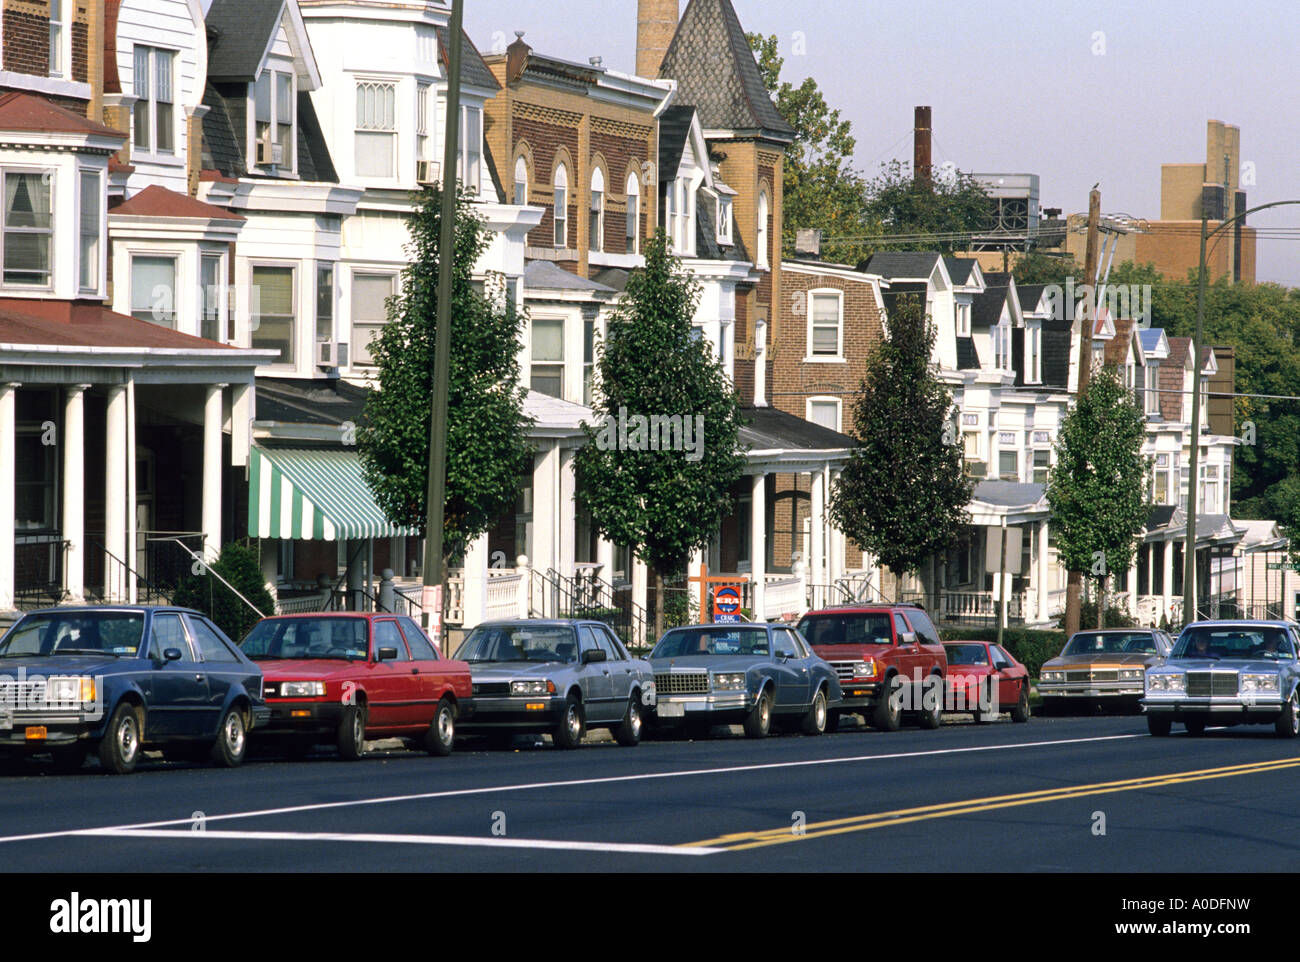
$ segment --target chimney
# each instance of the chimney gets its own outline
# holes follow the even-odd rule
[[[818,229],[797,229],[795,250],[796,256],[814,258],[818,258],[820,254],[822,231]]]
[[[647,78],[657,78],[666,52],[676,30],[679,17],[679,0],[638,0],[637,50],[636,57],[636,75]]]
[[[914,181],[918,188],[928,191],[932,188],[932,155],[931,106],[916,106],[914,117],[914,159],[913,163]]]
[[[515,31],[516,40],[507,47],[506,53],[507,57],[506,72],[507,83],[517,82],[521,77],[532,48],[524,40],[524,31]]]

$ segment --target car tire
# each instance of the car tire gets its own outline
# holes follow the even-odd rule
[[[81,742],[77,742],[70,745],[57,747],[51,750],[54,771],[63,774],[72,774],[80,771],[84,764],[87,753],[86,746]]]
[[[824,734],[828,727],[828,713],[825,689],[819,689],[815,695],[812,703],[803,718],[801,727],[803,734],[810,736],[818,736]]]
[[[429,755],[439,757],[445,757],[451,754],[454,748],[455,736],[455,709],[450,700],[444,696],[438,703],[437,710],[424,739],[424,746]]]
[[[564,714],[553,730],[552,734],[554,746],[558,749],[570,750],[575,749],[581,744],[585,733],[585,721],[581,704],[577,698],[571,694],[566,701]]]
[[[211,758],[216,764],[230,768],[238,767],[242,763],[247,747],[247,735],[243,712],[239,707],[231,706],[223,716],[216,740],[211,747]]]
[[[900,727],[901,717],[901,684],[896,688],[895,683],[899,681],[897,674],[885,679],[884,688],[879,699],[873,709],[871,717],[872,727],[882,731],[896,731]]]
[[[1165,737],[1171,735],[1172,723],[1170,718],[1158,715],[1148,715],[1147,720],[1149,733],[1153,736],[1160,737]]]
[[[1275,733],[1278,737],[1292,739],[1300,733],[1300,688],[1292,693],[1285,706],[1282,713],[1275,722]]]
[[[640,712],[639,697],[637,693],[633,693],[630,699],[624,716],[621,722],[614,728],[613,733],[618,745],[626,747],[635,747],[641,741],[643,726],[643,720]]]
[[[134,770],[141,754],[142,728],[139,709],[123,701],[114,711],[98,747],[98,757],[105,770],[114,774],[128,774]]]
[[[366,711],[364,705],[353,704],[346,706],[338,728],[337,743],[338,750],[342,758],[350,761],[359,759],[364,754],[365,746]]]
[[[924,682],[922,686],[921,701],[923,707],[918,716],[918,723],[920,728],[928,730],[938,729],[942,725],[943,705],[943,680],[941,675],[930,675],[927,679],[934,679],[929,683],[936,686],[935,701],[933,707],[928,709],[923,708],[927,695]]]
[[[773,699],[769,690],[763,689],[754,707],[747,715],[744,720],[743,725],[745,735],[750,738],[764,738],[771,732]]]
[[[1022,682],[1019,690],[1019,694],[1016,705],[1011,711],[1011,718],[1014,723],[1023,723],[1028,721],[1031,716],[1031,711],[1029,703],[1029,683],[1027,679]]]

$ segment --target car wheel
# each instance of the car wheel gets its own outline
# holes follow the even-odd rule
[[[1016,705],[1011,711],[1011,718],[1013,722],[1020,723],[1027,722],[1031,716],[1031,712],[1029,702],[1029,683],[1027,679],[1020,686],[1019,694]]]
[[[871,719],[872,726],[879,730],[886,731],[895,731],[899,728],[901,716],[901,684],[896,674],[886,679],[884,692],[874,707]]]
[[[822,735],[828,728],[828,713],[824,689],[819,689],[815,696],[811,705],[802,722],[802,730],[805,735],[813,736]]]
[[[1154,736],[1161,737],[1169,736],[1171,732],[1172,722],[1170,718],[1164,716],[1154,715],[1148,715],[1147,720],[1149,733]]]
[[[555,747],[559,749],[575,749],[581,744],[584,735],[585,723],[581,704],[576,697],[570,695],[566,702],[564,713],[560,721],[556,726],[552,734]]]
[[[752,738],[762,738],[767,736],[771,730],[773,697],[766,688],[760,695],[754,707],[745,718],[743,725],[745,736]]]
[[[212,760],[223,767],[235,768],[240,765],[245,755],[247,744],[245,724],[242,710],[237,707],[231,707],[224,715],[218,732],[218,736],[211,750]]]
[[[455,738],[455,710],[450,700],[445,697],[439,701],[435,715],[425,736],[425,748],[429,755],[444,757],[452,754]]]
[[[65,775],[77,772],[83,767],[87,752],[86,747],[83,743],[78,742],[71,745],[59,747],[51,750],[54,770]]]
[[[1278,737],[1287,738],[1295,738],[1300,732],[1300,688],[1292,693],[1285,706],[1282,713],[1275,722],[1275,733]]]
[[[613,733],[619,745],[626,747],[632,747],[638,745],[641,739],[643,722],[638,703],[639,697],[634,693],[630,700],[622,722],[615,728]]]
[[[928,676],[928,682],[933,688],[928,691],[923,683],[921,695],[923,709],[919,717],[919,726],[923,729],[931,730],[939,728],[942,722],[942,690],[943,680],[941,676],[933,675]],[[933,691],[933,704],[928,708],[924,708],[926,699],[931,696],[929,691]]]
[[[364,754],[365,746],[366,712],[364,705],[346,705],[339,727],[337,739],[338,750],[344,760],[357,760]]]
[[[117,774],[129,774],[136,767],[141,751],[141,730],[140,715],[135,706],[122,702],[114,711],[97,750],[100,762],[107,771]]]

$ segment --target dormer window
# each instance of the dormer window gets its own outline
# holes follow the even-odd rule
[[[1146,387],[1144,412],[1148,415],[1155,415],[1160,414],[1158,384],[1159,366],[1158,362],[1152,361],[1146,366]]]
[[[133,111],[133,144],[136,152],[164,154],[174,154],[175,148],[173,95],[173,66],[175,54],[170,51],[137,45],[133,48],[133,88],[136,99]]]
[[[295,168],[295,75],[290,71],[267,68],[252,85],[253,141],[251,153],[252,165],[261,168],[275,167],[290,172]]]
[[[1011,366],[1011,347],[1010,326],[1004,318],[993,330],[995,367],[1000,370],[1008,370]]]
[[[1042,332],[1040,323],[1027,324],[1024,331],[1025,343],[1025,383],[1040,384],[1042,379],[1041,372],[1042,350],[1041,338]]]
[[[717,226],[716,231],[718,243],[723,246],[729,246],[733,243],[732,236],[732,226],[733,214],[731,197],[719,197],[717,208]]]

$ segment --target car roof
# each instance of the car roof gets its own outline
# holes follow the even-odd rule
[[[22,612],[23,616],[33,615],[108,612],[182,612],[206,617],[203,613],[191,608],[172,605],[142,605],[104,604],[102,605],[67,605],[55,606]]]
[[[1218,620],[1209,620],[1197,621],[1184,626],[1184,630],[1193,627],[1213,627],[1236,628],[1263,627],[1279,627],[1284,628],[1297,627],[1296,623],[1285,619],[1273,620],[1245,620],[1222,619]]]
[[[805,612],[804,617],[819,614],[849,614],[891,612],[898,610],[924,611],[924,607],[914,602],[892,603],[864,604],[855,602],[829,606]]]
[[[476,627],[515,627],[520,626],[543,627],[573,627],[581,625],[608,624],[598,619],[501,619],[480,622]]]
[[[315,619],[324,618],[363,618],[370,619],[378,617],[404,617],[398,614],[385,612],[342,612],[333,611],[329,612],[298,612],[278,615],[264,616],[263,620],[287,620],[311,618]]]
[[[1151,633],[1162,630],[1161,629],[1138,626],[1129,628],[1116,628],[1096,629],[1082,628],[1074,634],[1122,634],[1145,633]]]

